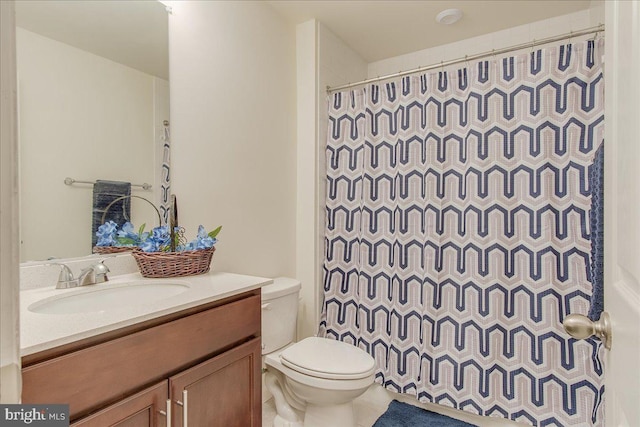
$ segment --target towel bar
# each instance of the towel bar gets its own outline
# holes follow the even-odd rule
[[[64,183],[67,185],[72,185],[76,183],[89,184],[93,185],[96,182],[92,181],[86,181],[76,180],[72,178],[68,177],[64,178]],[[147,183],[142,183],[144,184],[131,184],[131,186],[136,187],[140,187],[144,189],[145,190],[150,190],[152,187],[152,185]]]

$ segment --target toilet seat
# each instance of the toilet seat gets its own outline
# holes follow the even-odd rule
[[[280,356],[281,363],[290,369],[312,377],[334,380],[356,380],[366,378],[372,375],[375,370],[375,361],[368,353],[352,345],[339,341],[325,338],[309,337],[283,350]]]
[[[374,372],[364,378],[356,379],[331,379],[310,375],[303,373],[284,365],[279,354],[275,353],[271,353],[265,357],[265,362],[267,369],[272,368],[282,373],[288,379],[303,384],[321,389],[338,391],[365,388],[372,384],[374,380]]]

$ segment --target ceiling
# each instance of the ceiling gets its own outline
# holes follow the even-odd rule
[[[362,57],[368,63],[513,27],[553,17],[575,12],[589,8],[592,0],[533,0],[437,0],[407,1],[403,0],[391,1],[314,1],[281,0],[267,2],[290,22],[297,24],[316,18]],[[444,9],[457,8],[463,11],[464,15],[460,21],[450,26],[438,24],[435,20],[436,15]]]
[[[488,33],[590,8],[592,0],[417,0],[413,1],[365,0],[279,0],[269,1],[259,0],[268,4],[293,25],[315,18],[328,28],[361,56],[368,63]],[[127,65],[152,75],[168,79],[168,21],[166,9],[159,1],[152,0],[16,0],[16,18],[18,26]],[[458,23],[448,26],[436,23],[435,16],[441,11],[449,8],[459,8],[465,13]]]
[[[164,5],[155,0],[131,1],[105,0],[16,0],[16,25],[25,29],[126,65],[152,75],[168,80],[168,16]]]

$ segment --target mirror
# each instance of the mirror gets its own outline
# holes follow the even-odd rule
[[[21,261],[84,256],[92,253],[92,227],[93,181],[102,180],[131,182],[131,195],[143,197],[160,206],[163,158],[168,150],[164,145],[169,117],[168,45],[168,17],[164,6],[158,1],[47,1],[16,1],[16,47],[18,75],[18,92]],[[157,213],[146,202],[134,198],[131,204],[131,220],[137,227],[146,222],[148,230],[158,223]],[[150,189],[141,188],[144,183],[152,185]],[[168,169],[163,173],[168,180]]]

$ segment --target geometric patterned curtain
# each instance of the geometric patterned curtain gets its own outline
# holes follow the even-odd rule
[[[327,179],[323,309],[319,335],[355,344],[376,358],[376,381],[389,390],[411,394],[423,402],[432,402],[486,416],[502,417],[536,426],[603,426],[603,368],[600,360],[602,347],[598,339],[576,340],[563,331],[562,322],[568,313],[588,314],[592,297],[589,171],[604,135],[603,39],[550,47],[507,58],[479,62],[462,69],[409,76],[331,95],[328,102]]]
[[[161,225],[166,225],[169,223],[170,205],[171,204],[170,197],[170,154],[171,144],[169,123],[165,120],[162,140],[163,142],[163,149],[161,169],[160,207],[161,217]]]

